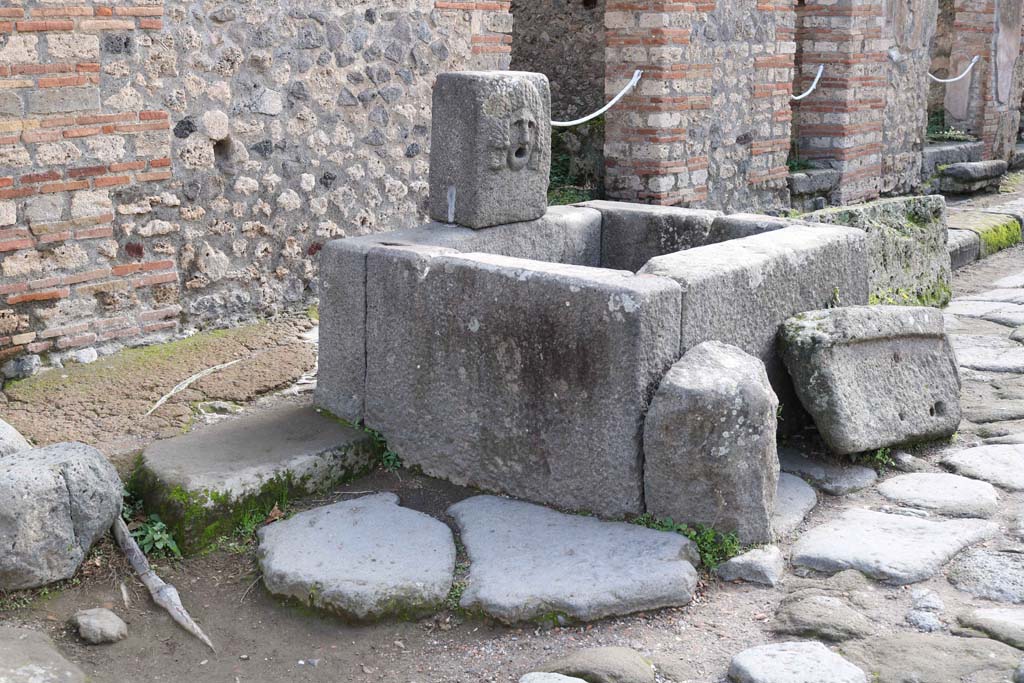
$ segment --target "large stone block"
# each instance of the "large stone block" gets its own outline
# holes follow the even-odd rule
[[[776,444],[777,401],[761,361],[733,346],[709,340],[688,351],[665,375],[651,404],[644,426],[644,481],[647,512],[688,524],[702,524],[724,532],[736,532],[743,543],[769,542],[772,538],[772,520],[779,472]]]
[[[88,86],[83,87],[49,88],[30,91],[27,96],[28,110],[31,114],[50,114],[98,110],[100,106],[99,88]]]
[[[540,218],[546,212],[551,152],[550,88],[546,76],[538,73],[495,71],[442,73],[438,75],[433,92],[429,214],[433,220],[462,225],[475,229]]]
[[[602,218],[601,267],[626,270],[635,272],[653,257],[688,249],[706,244],[712,223],[722,212],[599,200],[580,205],[600,211]]]
[[[367,331],[366,424],[385,435],[390,448],[431,475],[564,508],[591,511],[612,517],[642,512],[642,420],[657,383],[679,354],[680,290],[672,280],[626,272],[523,260],[484,254],[434,254],[398,247],[372,249],[367,258]]]
[[[836,453],[846,454],[872,450],[902,443],[948,437],[956,431],[961,417],[959,398],[960,383],[955,356],[944,330],[942,311],[925,307],[880,306],[819,310],[792,317],[785,322],[780,336],[785,362],[804,408],[811,414],[824,440]]]
[[[805,215],[801,218],[809,222],[851,226],[863,230],[868,234],[869,273],[872,303],[943,305],[949,302],[951,283],[950,257],[948,252],[945,201],[941,195],[885,199],[861,205],[833,208]]]
[[[697,248],[652,259],[640,272],[673,278],[682,286],[681,333],[681,350],[685,351],[707,340],[715,340],[734,345],[762,360],[785,415],[799,408],[789,377],[776,350],[776,339],[779,326],[785,319],[799,312],[827,307],[838,300],[845,304],[867,303],[868,288],[867,239],[863,231],[842,227],[797,225],[763,234]],[[787,420],[784,427],[795,424],[796,420]]]
[[[316,403],[353,424],[362,421],[365,384],[366,253],[380,244],[419,245],[469,252],[482,252],[521,258],[589,266],[599,266],[601,237],[601,214],[593,209],[574,207],[551,207],[541,219],[474,230],[458,226],[433,223],[409,229],[332,241],[325,246],[320,255],[320,350]]]

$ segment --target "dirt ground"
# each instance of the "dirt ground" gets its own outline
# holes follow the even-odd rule
[[[160,575],[179,589],[185,604],[219,649],[215,655],[180,629],[150,601],[109,538],[96,547],[76,579],[40,591],[0,595],[0,624],[29,626],[50,633],[60,649],[98,683],[186,680],[199,682],[302,681],[417,683],[473,683],[514,680],[540,662],[579,647],[620,644],[638,650],[655,662],[661,683],[716,683],[723,680],[731,656],[748,647],[776,639],[767,628],[782,596],[809,581],[824,585],[828,581],[788,576],[781,587],[770,589],[744,584],[727,584],[705,575],[697,600],[690,606],[566,627],[510,627],[449,612],[421,621],[355,625],[270,597],[260,584],[252,539],[231,538],[210,554],[178,561],[157,560]],[[313,324],[303,317],[185,340],[173,349],[128,351],[87,366],[72,366],[6,387],[6,405],[0,400],[0,414],[38,444],[75,438],[98,445],[124,470],[132,455],[150,441],[204,426],[194,408],[203,401],[226,400],[242,404],[245,411],[261,410],[284,401],[309,402],[308,384],[294,384],[314,368],[313,345],[303,336]],[[393,473],[379,471],[338,490],[331,500],[380,491],[396,491],[403,504],[447,520],[443,512],[452,503],[476,492],[404,471]],[[910,605],[910,589],[865,582],[859,606],[882,634],[905,630],[904,617]],[[86,646],[65,624],[77,610],[100,606],[112,608],[129,624],[129,638],[107,646]],[[957,273],[953,293],[972,291],[999,277],[1024,270],[1024,248],[1014,248]],[[794,536],[835,516],[840,508],[856,505],[879,509],[887,504],[872,488],[839,499],[819,494],[819,504]],[[237,358],[248,359],[197,383],[147,418],[142,416],[160,396],[196,371]],[[951,614],[974,603],[939,575],[923,585],[940,592]],[[1004,494],[999,524],[1008,528],[1024,494]],[[322,499],[296,502],[290,512],[326,502]],[[122,602],[122,582],[131,596],[129,605]],[[920,453],[934,461],[940,449]],[[787,556],[793,537],[780,544]]]

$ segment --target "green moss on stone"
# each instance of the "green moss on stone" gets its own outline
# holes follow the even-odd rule
[[[987,256],[1020,243],[1021,239],[1021,226],[1014,218],[1008,218],[1004,221],[979,232],[982,243],[982,255]]]

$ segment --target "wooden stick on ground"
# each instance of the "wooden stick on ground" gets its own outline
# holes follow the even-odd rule
[[[140,580],[146,587],[155,603],[167,611],[173,619],[187,631],[203,642],[216,654],[216,649],[209,639],[184,608],[176,588],[160,579],[151,568],[145,555],[141,550],[122,519],[119,515],[113,525],[112,531],[117,541]]]

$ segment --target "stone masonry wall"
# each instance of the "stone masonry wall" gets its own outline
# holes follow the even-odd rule
[[[510,3],[439,0],[8,0],[0,9],[0,298],[0,362],[14,356],[135,342],[205,324],[220,324],[299,306],[315,291],[316,253],[326,239],[402,227],[421,221],[427,192],[431,85],[438,71],[508,67],[511,39]]]
[[[606,98],[620,91],[638,67],[646,70],[637,90],[607,114],[605,151],[607,195],[612,198],[659,204],[717,208],[730,210],[788,207],[787,170],[791,114],[789,100],[793,81],[794,25],[793,0],[646,0],[608,0],[605,17],[607,33]]]

